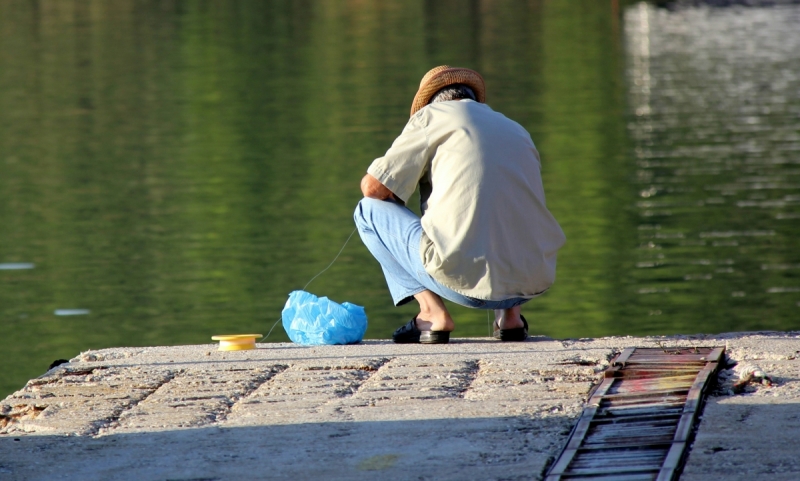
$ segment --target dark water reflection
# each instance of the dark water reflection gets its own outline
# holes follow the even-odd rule
[[[487,78],[489,104],[527,127],[542,153],[548,202],[570,240],[560,255],[557,285],[549,293],[524,308],[536,331],[556,337],[798,328],[800,257],[795,246],[800,224],[800,47],[798,7],[658,10],[641,3],[618,7],[616,2],[458,1],[87,2],[71,1],[16,2],[0,0],[0,265],[33,264],[33,268],[0,268],[0,319],[6,331],[0,343],[10,363],[0,375],[0,395],[13,391],[55,359],[106,346],[204,343],[219,332],[268,332],[291,290],[299,288],[330,262],[353,229],[351,213],[359,197],[358,181],[372,158],[382,154],[404,125],[418,79],[430,67],[444,63],[477,68]],[[332,268],[308,287],[314,293],[365,305],[371,323],[366,336],[383,338],[413,314],[413,307],[391,308],[379,268],[356,237]],[[455,309],[459,335],[486,335],[486,312]],[[270,339],[287,340],[279,327]]]

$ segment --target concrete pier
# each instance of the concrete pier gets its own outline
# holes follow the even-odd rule
[[[682,479],[800,479],[800,465],[794,441],[800,436],[800,333],[750,333],[662,338],[623,337],[573,340],[532,339],[523,343],[502,343],[489,339],[456,339],[447,345],[396,345],[388,341],[366,341],[361,345],[306,347],[289,344],[259,344],[255,351],[218,352],[215,345],[107,349],[85,353],[43,375],[0,402],[0,480],[102,479],[107,480],[196,480],[281,479],[404,480],[539,479],[562,448],[590,390],[615,354],[626,347],[727,346],[730,360],[758,365],[774,379],[774,386],[750,386],[744,394],[728,395],[735,371],[723,370],[717,392],[709,399]]]

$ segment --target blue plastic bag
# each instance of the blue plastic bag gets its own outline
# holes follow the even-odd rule
[[[296,343],[306,345],[339,344],[354,344],[362,340],[367,328],[367,318],[363,307],[346,302],[341,305],[324,297],[319,298],[312,294],[305,291],[292,291],[282,312],[282,323],[285,330],[291,340]]]

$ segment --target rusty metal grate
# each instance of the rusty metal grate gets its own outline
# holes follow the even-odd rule
[[[629,348],[620,353],[605,372],[603,380],[592,394],[564,449],[547,474],[546,481],[571,480],[666,481],[675,479],[683,462],[693,429],[707,386],[724,355],[724,348]]]

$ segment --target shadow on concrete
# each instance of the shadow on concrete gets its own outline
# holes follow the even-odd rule
[[[386,480],[506,480],[539,479],[567,439],[573,420],[562,415],[542,418],[513,417],[301,424],[246,427],[208,427],[158,432],[115,434],[93,437],[28,435],[0,437],[0,478],[7,480],[168,480],[197,481],[253,479]]]

